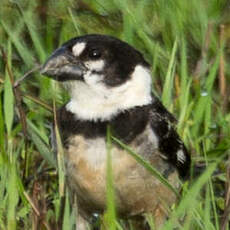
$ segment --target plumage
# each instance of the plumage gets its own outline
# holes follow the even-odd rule
[[[65,150],[65,157],[67,177],[69,185],[77,195],[81,222],[78,221],[78,229],[86,229],[87,221],[92,214],[105,212],[106,206],[106,158],[107,154],[106,143],[106,127],[110,124],[112,134],[128,145],[137,153],[152,164],[158,171],[164,175],[175,188],[179,190],[179,176],[184,179],[188,175],[190,164],[190,157],[183,143],[175,130],[175,119],[167,110],[156,96],[152,93],[150,67],[141,54],[128,44],[110,36],[100,35],[88,35],[72,39],[55,51],[44,65],[42,73],[62,82],[69,92],[71,100],[57,111],[57,119]],[[121,147],[113,143],[111,152],[117,213],[123,218],[141,216],[145,213],[151,213],[155,218],[157,227],[161,226],[168,214],[166,206],[170,207],[176,200],[175,194],[153,177],[144,167],[139,164]]]

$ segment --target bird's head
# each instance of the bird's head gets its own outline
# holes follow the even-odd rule
[[[138,106],[142,106],[151,103],[151,78],[149,65],[138,51],[126,43],[110,36],[100,35],[86,35],[80,37],[74,38],[66,42],[51,55],[43,66],[41,72],[43,74],[62,82],[69,92],[71,98],[70,102],[66,105],[66,109],[75,114],[79,119],[88,120],[109,120],[122,111]]]

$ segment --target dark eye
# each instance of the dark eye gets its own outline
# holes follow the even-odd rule
[[[92,58],[96,59],[101,57],[101,55],[102,55],[100,50],[96,49],[94,49],[89,52],[89,57]]]

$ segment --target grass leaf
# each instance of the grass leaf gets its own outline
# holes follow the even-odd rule
[[[115,200],[115,196],[113,182],[113,174],[112,169],[113,171],[112,165],[111,146],[111,134],[110,127],[108,124],[107,129],[107,147],[106,174],[106,193],[107,205],[107,209],[105,215],[104,214],[105,227],[111,229],[111,230],[115,230],[116,228],[116,217]]]
[[[35,145],[36,147],[39,152],[43,157],[50,165],[54,167],[56,166],[56,162],[54,158],[54,154],[51,152],[49,147],[43,142],[42,138],[38,136],[38,135],[34,130],[32,126],[30,121],[27,120],[28,128],[28,133],[32,141]]]
[[[179,197],[179,195],[177,191],[161,174],[157,170],[138,154],[134,152],[131,148],[123,143],[118,139],[112,136],[113,137],[111,137],[114,142],[118,144],[127,151],[127,153],[131,155],[135,160],[143,166],[155,177],[163,184],[167,187],[178,197]]]

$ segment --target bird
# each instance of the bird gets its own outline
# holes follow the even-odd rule
[[[166,178],[173,187],[178,191],[182,188],[180,180],[188,178],[191,161],[191,157],[176,130],[176,119],[163,105],[152,89],[152,82],[151,67],[140,52],[126,42],[112,36],[100,34],[88,34],[70,39],[54,51],[42,66],[41,74],[60,82],[69,93],[70,100],[56,111],[57,121],[65,154],[66,177],[70,188],[77,197],[78,211],[76,219],[76,230],[86,230],[90,223],[90,218],[94,215],[104,213],[107,207],[106,194],[107,140],[107,129],[109,125],[112,135],[128,146]],[[123,148],[112,141],[110,150],[116,211],[119,218],[141,220],[145,214],[149,214],[154,218],[156,229],[163,225],[168,217],[170,208],[177,200],[177,196],[148,171],[144,166],[139,163]],[[144,230],[144,226],[138,229]]]

